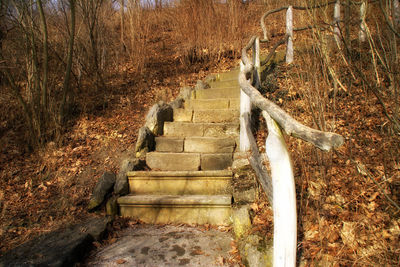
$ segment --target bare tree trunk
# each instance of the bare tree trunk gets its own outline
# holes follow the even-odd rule
[[[39,9],[41,28],[42,26],[43,44],[43,75],[41,87],[42,87],[42,110],[44,118],[42,119],[44,119],[43,123],[47,124],[48,116],[48,89],[47,85],[48,75],[48,36],[46,20],[43,9],[42,2],[41,0],[37,0],[38,9]]]
[[[124,38],[124,30],[125,26],[124,19],[124,14],[125,2],[126,1],[122,0],[120,2],[120,20],[121,34],[120,36],[121,40],[121,44],[122,52],[124,53],[126,52],[126,48]]]
[[[59,124],[62,126],[65,121],[67,112],[66,112],[67,96],[69,94],[71,100],[73,93],[71,90],[70,83],[70,79],[72,66],[73,52],[75,33],[75,0],[69,0],[70,6],[71,19],[70,34],[68,45],[67,65],[66,68],[63,85],[63,96],[60,109]]]

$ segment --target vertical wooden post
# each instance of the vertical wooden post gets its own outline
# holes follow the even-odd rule
[[[297,231],[296,196],[294,178],[292,165],[288,151],[280,128],[274,120],[270,117],[265,110],[262,113],[266,121],[268,129],[268,136],[266,142],[266,153],[270,163],[273,191],[273,206],[274,224],[273,247],[273,266],[277,267],[286,266],[295,267],[296,265]]]
[[[251,114],[251,103],[250,98],[241,88],[240,95],[240,137],[239,141],[240,145],[240,150],[241,152],[245,152],[250,150],[250,143],[248,135],[246,129],[245,120],[243,116],[243,115],[247,113]],[[244,68],[244,66],[243,62],[240,62],[240,68],[241,72]]]
[[[341,15],[340,6],[340,0],[337,0],[334,7],[334,33],[336,41],[339,43],[341,39],[341,33],[339,28],[339,24]]]
[[[292,6],[289,6],[289,7],[286,13],[286,33],[288,36],[286,48],[286,62],[287,64],[291,64],[293,61],[293,57],[294,53],[293,48],[293,11]]]
[[[260,62],[260,43],[259,38],[258,36],[255,40],[253,47],[253,62],[254,66],[253,77],[253,83],[255,88],[259,89],[261,85],[260,72],[261,65]]]
[[[366,36],[365,18],[366,14],[366,4],[367,3],[363,2],[360,7],[360,23],[359,40],[361,42],[365,42]]]

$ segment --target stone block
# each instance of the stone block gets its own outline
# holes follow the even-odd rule
[[[219,154],[202,154],[201,157],[201,169],[204,170],[222,170],[231,167],[232,163],[232,153],[221,153]]]
[[[249,205],[245,205],[234,209],[232,214],[233,224],[233,229],[237,240],[244,236],[251,230],[252,226],[249,213]]]
[[[93,210],[102,204],[106,196],[112,189],[114,185],[116,180],[116,176],[114,173],[110,172],[104,172],[103,174],[98,181],[94,189],[88,205],[88,210]]]
[[[187,152],[210,153],[232,153],[234,149],[235,145],[235,141],[231,138],[205,137],[189,137],[185,138],[184,145],[184,151]]]
[[[120,169],[116,177],[116,181],[114,185],[114,194],[119,195],[125,195],[129,193],[129,187],[127,175],[127,172],[135,170],[139,170],[145,166],[144,161],[138,159],[138,158],[135,158],[131,159],[126,159],[122,161]]]
[[[148,152],[154,150],[155,142],[154,138],[154,134],[145,126],[144,126],[139,129],[138,138],[135,148],[136,156],[138,158],[143,156]]]
[[[182,170],[198,170],[200,166],[200,154],[196,153],[172,153],[150,152],[152,153],[147,153],[146,158],[146,164],[153,170],[177,171]]]
[[[210,123],[231,122],[238,122],[239,120],[239,110],[233,110],[229,109],[223,110],[213,109],[215,110],[195,110],[193,116],[193,122],[200,123],[198,122]]]
[[[156,137],[156,151],[161,152],[183,152],[183,140],[182,138],[172,137]]]
[[[174,121],[185,122],[191,122],[192,120],[193,114],[193,110],[189,109],[177,109],[173,110],[173,119]]]
[[[163,130],[164,122],[167,121],[172,121],[173,117],[173,110],[171,106],[161,101],[160,102],[152,106],[152,107],[146,116],[146,120],[145,125],[154,135],[161,135],[163,134]]]
[[[180,122],[166,122],[164,126],[164,135],[167,136],[185,137],[188,136],[203,136],[204,129],[204,125],[200,123]]]

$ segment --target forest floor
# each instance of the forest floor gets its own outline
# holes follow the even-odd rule
[[[400,212],[388,199],[400,204],[400,136],[392,132],[377,100],[357,83],[344,94],[337,97],[334,109],[326,110],[324,114],[313,112],[306,94],[307,82],[301,79],[301,71],[309,71],[300,64],[278,66],[271,75],[264,94],[305,125],[318,129],[315,116],[323,116],[327,122],[322,128],[341,134],[347,139],[345,145],[334,152],[322,152],[298,139],[288,137],[287,141],[294,165],[298,203],[298,254],[307,265],[322,261],[330,263],[334,266],[363,265],[381,265],[395,266],[400,264]],[[154,68],[145,75],[134,74],[128,66],[122,66],[108,81],[107,86],[112,89],[109,98],[109,104],[105,110],[87,112],[76,119],[59,144],[51,143],[35,153],[28,153],[18,140],[19,128],[14,128],[2,133],[2,143],[6,144],[0,151],[0,254],[36,236],[92,216],[86,208],[90,195],[97,180],[105,170],[117,172],[122,160],[133,155],[138,130],[142,125],[148,109],[158,100],[171,101],[179,92],[179,88],[185,85],[194,85],[198,79],[202,79],[211,73],[222,72],[239,64],[237,59],[222,60],[216,65],[192,67],[189,72],[176,71],[176,63],[170,57],[163,62],[154,63],[160,68]],[[266,236],[271,236],[272,222],[272,212],[265,199],[261,199],[253,205],[255,230],[264,232]],[[257,135],[259,146],[263,148],[266,134],[265,124],[260,123]]]

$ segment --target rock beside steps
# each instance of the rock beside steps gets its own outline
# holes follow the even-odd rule
[[[147,223],[177,223],[227,225],[231,224],[231,214],[232,194],[231,185],[232,173],[229,169],[232,164],[233,153],[238,149],[239,123],[239,104],[240,91],[237,79],[237,70],[218,75],[216,81],[210,83],[210,88],[193,91],[190,99],[185,102],[183,108],[174,110],[173,121],[164,123],[164,135],[156,138],[156,150],[146,154],[146,163],[151,171],[128,172],[130,195],[118,198],[121,215],[141,220]]]

